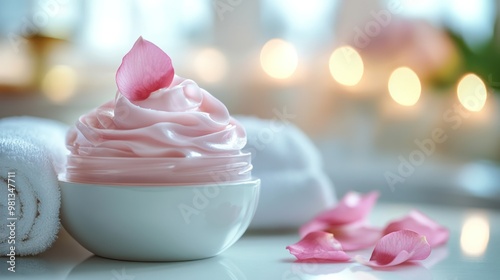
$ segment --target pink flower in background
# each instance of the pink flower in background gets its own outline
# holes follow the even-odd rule
[[[365,195],[355,192],[348,192],[342,199],[337,206],[329,210],[323,212],[318,215],[311,221],[300,228],[299,233],[302,238],[309,233],[316,231],[326,231],[334,234],[335,238],[340,242],[345,251],[362,249],[374,245],[377,240],[381,237],[381,229],[372,227],[367,224],[366,218],[377,200],[379,195],[378,192],[371,192]]]
[[[398,220],[393,221],[387,225],[383,231],[383,235],[396,231],[405,229],[414,231],[420,234],[425,236],[427,240],[431,247],[435,247],[446,243],[449,237],[449,231],[444,227],[440,225],[419,211],[417,210],[413,210],[406,216]]]
[[[366,265],[374,267],[384,267],[397,265],[409,261],[426,259],[431,254],[431,247],[424,236],[410,230],[400,230],[387,234],[378,241],[374,249],[369,261],[367,261],[361,257],[354,258],[359,262]]]
[[[151,94],[159,89],[168,87],[172,82],[174,75],[174,70],[169,56],[158,47],[152,43],[139,37],[130,51],[124,57],[116,75],[116,81],[119,92],[131,101],[135,101],[147,99]]]
[[[286,249],[300,261],[313,259],[318,260],[337,262],[346,262],[351,259],[343,250],[341,244],[334,238],[333,234],[321,231],[317,231],[308,234],[295,244],[287,246]]]

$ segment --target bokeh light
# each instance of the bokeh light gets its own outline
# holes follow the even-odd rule
[[[411,69],[407,67],[400,67],[393,71],[390,76],[389,80],[388,85],[389,92],[394,101],[401,105],[406,106],[412,106],[416,104],[420,97],[421,93],[421,85],[420,80],[415,72]]]
[[[221,81],[225,76],[227,72],[227,60],[223,53],[216,49],[212,48],[206,48],[201,50],[195,55],[194,62],[194,69],[199,77],[206,82],[213,83]]]
[[[353,86],[357,85],[360,81],[363,75],[364,71],[364,66],[363,61],[359,53],[353,48],[349,46],[343,46],[336,49],[331,55],[329,60],[329,64],[330,72],[333,78],[339,83],[346,86]]]
[[[484,217],[479,215],[475,215],[466,219],[463,225],[461,233],[460,242],[461,249],[464,254],[468,256],[477,257],[483,255],[488,245],[490,234],[490,228],[488,220]]]
[[[41,89],[45,96],[49,98],[53,102],[57,104],[62,104],[74,95],[77,85],[77,75],[74,69],[68,66],[64,65],[56,65],[49,69],[42,81]]]
[[[457,92],[458,98],[460,102],[466,109],[470,111],[475,112],[481,111],[484,106],[486,102],[487,96],[487,92],[486,87],[483,81],[476,75],[471,73],[464,76],[459,82],[457,88]]]
[[[293,75],[297,68],[298,62],[298,55],[295,47],[291,44],[281,39],[272,39],[265,44],[262,48],[260,55],[260,60],[262,68],[270,77],[278,79],[284,79],[288,78]]]

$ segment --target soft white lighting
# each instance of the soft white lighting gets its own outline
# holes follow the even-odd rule
[[[421,0],[417,1],[413,0],[385,0],[387,7],[396,2],[401,8],[401,15],[408,17],[423,18],[430,22],[434,23],[438,25],[443,25],[443,18],[448,27],[463,37],[467,44],[473,47],[482,46],[493,35],[495,23],[496,15],[495,1],[489,0],[464,1],[448,0],[442,0],[438,1],[430,0]]]
[[[275,0],[271,1],[262,1],[263,6],[273,13],[273,18],[281,18],[291,36],[298,33],[301,35],[307,35],[312,33],[321,34],[331,29],[330,21],[331,14],[334,8],[339,5],[339,1],[309,0],[306,5],[303,0]]]
[[[447,0],[446,10],[447,16],[453,20],[446,21],[452,29],[463,37],[467,44],[473,47],[482,46],[486,41],[490,39],[494,31],[496,16],[496,11],[495,2],[490,0],[461,1],[451,0]]]
[[[401,13],[406,16],[413,17],[422,17],[430,21],[435,22],[439,20],[442,11],[443,5],[440,0],[437,2],[433,0],[421,0],[417,1],[413,0],[398,0],[397,2],[401,7]],[[389,4],[397,1],[392,0],[385,0]]]
[[[85,24],[83,27],[85,38],[85,42],[95,49],[102,50],[114,50],[125,45],[130,45],[129,38],[133,28],[131,19],[130,19],[132,11],[130,2],[126,1],[114,0],[104,1],[90,0],[85,3],[87,11],[85,14],[88,18],[85,19]]]

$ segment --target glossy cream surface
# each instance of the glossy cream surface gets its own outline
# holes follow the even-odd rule
[[[231,117],[225,105],[205,90],[199,87],[194,81],[176,76],[171,85],[153,92],[147,99],[131,101],[118,92],[115,100],[110,101],[80,117],[75,125],[69,132],[67,138],[67,146],[71,153],[68,159],[68,166],[65,180],[70,181],[92,183],[118,183],[189,184],[244,180],[250,178],[250,155],[240,152],[246,143],[246,133],[241,124]]]

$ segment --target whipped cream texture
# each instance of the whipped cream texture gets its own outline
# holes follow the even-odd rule
[[[240,152],[246,143],[246,135],[243,126],[232,118],[224,104],[191,80],[175,76],[170,86],[154,91],[147,99],[131,101],[120,93],[112,100],[80,117],[76,124],[69,132],[67,138],[67,146],[71,153],[68,159],[66,180],[83,183],[138,184],[195,184],[245,180],[251,177],[250,155]]]

